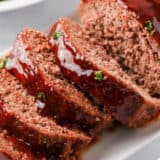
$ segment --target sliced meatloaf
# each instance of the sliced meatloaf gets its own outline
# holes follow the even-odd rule
[[[144,125],[157,117],[160,113],[160,100],[153,97],[145,90],[144,90],[134,82],[131,79],[123,70],[121,66],[109,55],[105,51],[102,47],[90,44],[85,38],[81,27],[77,24],[67,19],[61,19],[52,27],[50,35],[50,41],[59,64],[63,72],[67,77],[71,79],[92,97],[98,103],[104,105],[104,109],[108,109],[116,119],[129,126],[135,127],[139,127]],[[52,35],[56,35],[54,34],[59,34],[59,36],[56,40]]]
[[[40,159],[42,160],[42,158],[35,158],[32,153],[28,148],[28,147],[21,142],[18,141],[14,138],[8,135],[7,131],[1,130],[0,128],[0,159],[3,160],[40,160]]]
[[[160,19],[160,4],[158,0],[95,0],[81,0],[80,7],[80,11],[81,19],[84,24],[84,32],[86,39],[90,39],[94,43],[101,45],[105,49],[107,54],[111,55],[115,59],[116,59],[125,72],[129,75],[134,83],[143,88],[154,98],[160,98],[160,34],[160,27],[159,23]]]
[[[63,125],[67,125],[81,129],[92,134],[97,132],[111,123],[111,116],[108,114],[104,115],[85,97],[83,93],[78,90],[74,85],[66,80],[61,72],[59,67],[56,62],[51,46],[48,41],[47,37],[42,33],[34,30],[28,29],[24,29],[18,36],[15,43],[12,54],[8,59],[7,68],[13,73],[14,73],[23,85],[23,86],[27,88],[29,93],[36,97],[37,100],[43,102],[43,105],[40,106],[39,111],[44,115],[51,115],[56,118],[59,123]]]
[[[81,147],[85,147],[90,141],[89,137],[77,131],[72,131],[66,128],[67,127],[62,127],[56,124],[56,122],[52,119],[47,118],[42,116],[37,112],[39,103],[36,102],[34,97],[27,94],[25,90],[16,78],[4,69],[0,69],[0,86],[1,84],[0,91],[0,127],[7,129],[10,134],[22,140],[37,154],[39,153],[48,157],[52,159],[72,159],[75,153],[78,152]]]

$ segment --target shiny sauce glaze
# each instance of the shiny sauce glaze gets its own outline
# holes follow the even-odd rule
[[[96,66],[91,63],[89,63],[86,59],[71,42],[70,38],[64,30],[63,25],[60,20],[60,22],[53,26],[53,27],[49,36],[50,37],[50,41],[53,47],[54,53],[56,54],[57,60],[61,68],[63,73],[69,78],[70,78],[78,84],[84,91],[89,93],[92,97],[96,97],[97,100],[103,104],[108,110],[108,108],[116,119],[121,121],[122,123],[127,124],[131,123],[133,117],[136,116],[137,111],[138,111],[140,106],[144,103],[144,100],[132,90],[131,89],[127,89],[123,84],[110,75],[104,74],[102,72],[103,78],[101,81],[95,79],[95,72],[99,71],[98,70]],[[58,32],[62,35],[56,40],[53,39],[52,36],[54,32]]]
[[[18,37],[17,39],[17,43],[16,43],[12,52],[8,58],[6,68],[17,77],[24,87],[25,88],[27,89],[28,93],[36,97],[36,102],[35,102],[38,107],[38,111],[43,115],[48,116],[52,116],[59,124],[73,126],[71,125],[76,124],[77,128],[84,130],[84,131],[92,134],[91,132],[95,129],[98,122],[91,119],[91,120],[86,116],[85,115],[80,113],[81,111],[77,108],[73,102],[65,100],[65,99],[52,88],[45,83],[44,77],[41,71],[36,67],[35,66],[27,56],[27,51],[31,50],[30,49],[25,47],[21,40],[24,37]],[[44,94],[46,99],[42,100],[37,98],[38,93],[42,93],[43,92]]]
[[[144,26],[147,21],[151,21],[155,29],[155,34],[154,32],[153,36],[157,41],[160,45],[160,1],[158,0],[118,0],[124,3],[127,7],[130,10],[136,13],[137,17],[137,18],[143,25]]]
[[[38,97],[38,93],[45,92],[45,90],[48,90],[44,84],[44,80],[42,75],[40,71],[35,67],[27,56],[26,53],[29,48],[25,48],[25,46],[23,46],[22,41],[18,39],[21,39],[20,34],[17,40],[19,42],[15,44],[14,48],[9,55],[8,58],[6,67],[10,72],[15,74],[17,78],[18,79],[19,79],[22,84],[27,90],[30,94],[36,97],[35,104],[36,102],[37,108],[40,110],[44,110],[42,109],[46,108],[46,101],[45,103],[44,99],[39,99]]]

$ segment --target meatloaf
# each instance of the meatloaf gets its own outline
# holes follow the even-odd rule
[[[39,103],[35,101],[35,98],[27,94],[26,91],[15,77],[8,72],[8,71],[4,69],[0,69],[0,86],[1,84],[0,93],[0,127],[5,128],[10,135],[14,135],[15,137],[20,139],[24,141],[31,149],[35,154],[39,153],[46,156],[47,158],[56,159],[72,159],[75,153],[79,151],[81,147],[85,147],[90,141],[89,137],[82,133],[77,131],[72,131],[66,128],[67,127],[62,127],[56,124],[56,122],[52,119],[42,116],[37,112]]]
[[[79,90],[71,83],[66,80],[57,64],[50,44],[47,38],[43,33],[30,29],[24,29],[18,36],[14,45],[12,55],[8,57],[7,68],[13,73],[14,73],[19,80],[28,91],[31,95],[35,96],[38,100],[43,102],[43,105],[39,109],[40,113],[44,115],[50,115],[55,118],[56,118],[59,123],[63,125],[68,125],[75,128],[82,129],[90,134],[98,133],[97,132],[111,123],[111,114],[103,114],[94,106],[90,100],[85,97],[83,93]]]
[[[141,89],[141,87],[131,80],[131,79],[117,62],[117,61],[110,56],[101,46],[94,45],[89,43],[89,41],[85,40],[83,32],[81,27],[77,24],[67,19],[62,18],[52,27],[50,35],[50,41],[60,67],[63,72],[67,77],[71,79],[92,97],[98,103],[103,105],[104,109],[108,109],[116,119],[120,121],[124,124],[130,127],[139,127],[143,126],[154,119],[157,118],[160,113],[160,99],[153,97],[145,90]],[[54,35],[59,33],[59,37],[55,40],[52,35]]]
[[[40,160],[40,159],[42,160],[42,158],[35,158],[32,153],[28,148],[28,147],[21,142],[20,142],[13,137],[9,136],[7,132],[7,131],[0,129],[0,159],[7,160]],[[45,160],[44,158],[43,160]]]
[[[133,82],[144,89],[154,98],[160,99],[160,53],[160,29],[159,25],[160,17],[160,4],[158,0],[119,0],[85,0],[81,0],[80,7],[80,11],[81,19],[84,25],[84,31],[86,39],[90,39],[93,43],[101,45],[105,49],[107,54],[111,55],[113,58],[117,60],[121,67],[131,78]]]

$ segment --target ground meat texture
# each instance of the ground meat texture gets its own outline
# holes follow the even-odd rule
[[[71,127],[80,129],[92,135],[94,135],[102,129],[106,127],[111,124],[112,118],[110,114],[105,115],[99,111],[95,105],[78,89],[70,82],[64,77],[58,65],[57,65],[55,57],[53,53],[50,45],[47,38],[43,33],[30,29],[24,29],[17,37],[12,53],[8,60],[7,66],[12,73],[14,73],[23,85],[23,86],[27,88],[30,94],[31,94],[37,98],[38,93],[44,93],[46,98],[43,102],[45,105],[43,109],[39,109],[42,115],[55,117],[59,123]]]
[[[81,0],[79,9],[82,21],[84,25],[84,34],[86,38],[94,43],[101,45],[105,49],[107,54],[111,55],[115,59],[116,59],[122,68],[131,78],[133,82],[147,91],[151,96],[156,98],[160,98],[160,54],[159,40],[160,38],[158,21],[160,20],[160,3],[155,0],[141,0],[143,1],[135,0],[136,1],[128,0],[99,0],[95,1],[91,0],[85,1],[86,0]],[[148,22],[152,27],[150,31],[145,27]]]
[[[0,127],[7,129],[10,134],[24,141],[31,148],[34,153],[39,154],[45,154],[48,158],[52,157],[52,159],[56,158],[61,159],[72,159],[77,152],[79,152],[80,148],[86,146],[90,142],[90,138],[84,134],[78,131],[72,131],[66,128],[67,127],[62,127],[56,124],[55,120],[45,117],[41,116],[37,111],[37,106],[35,103],[35,98],[29,95],[24,94],[24,90],[25,90],[16,78],[4,69],[0,69],[0,76],[1,74],[0,82],[1,86],[0,91]]]
[[[0,159],[3,158],[7,160],[42,160],[42,158],[35,158],[32,153],[26,145],[21,142],[20,142],[13,137],[9,136],[7,132],[7,131],[0,129]],[[44,158],[43,160],[45,160]]]
[[[105,50],[100,46],[94,45],[89,43],[89,41],[85,40],[83,32],[81,27],[77,24],[67,19],[62,18],[53,26],[49,35],[52,46],[62,71],[69,79],[71,79],[93,98],[97,103],[104,105],[104,109],[108,109],[113,114],[114,118],[120,121],[124,124],[131,127],[140,127],[145,125],[149,122],[156,118],[160,113],[160,103],[159,99],[152,98],[146,91],[142,89],[134,83],[131,79],[123,70],[119,63],[108,54],[106,54]],[[55,32],[61,33],[60,37],[55,41],[52,36]]]

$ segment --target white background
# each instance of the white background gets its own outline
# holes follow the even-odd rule
[[[76,11],[79,1],[80,0],[45,0],[44,2],[15,11],[6,12],[2,13],[0,11],[0,51],[7,48],[8,47],[12,46],[14,40],[18,32],[22,30],[23,27],[28,27],[35,28],[39,30],[43,30],[47,28],[53,24],[60,16],[63,16],[68,15]],[[24,1],[26,0],[22,0],[20,1]]]

